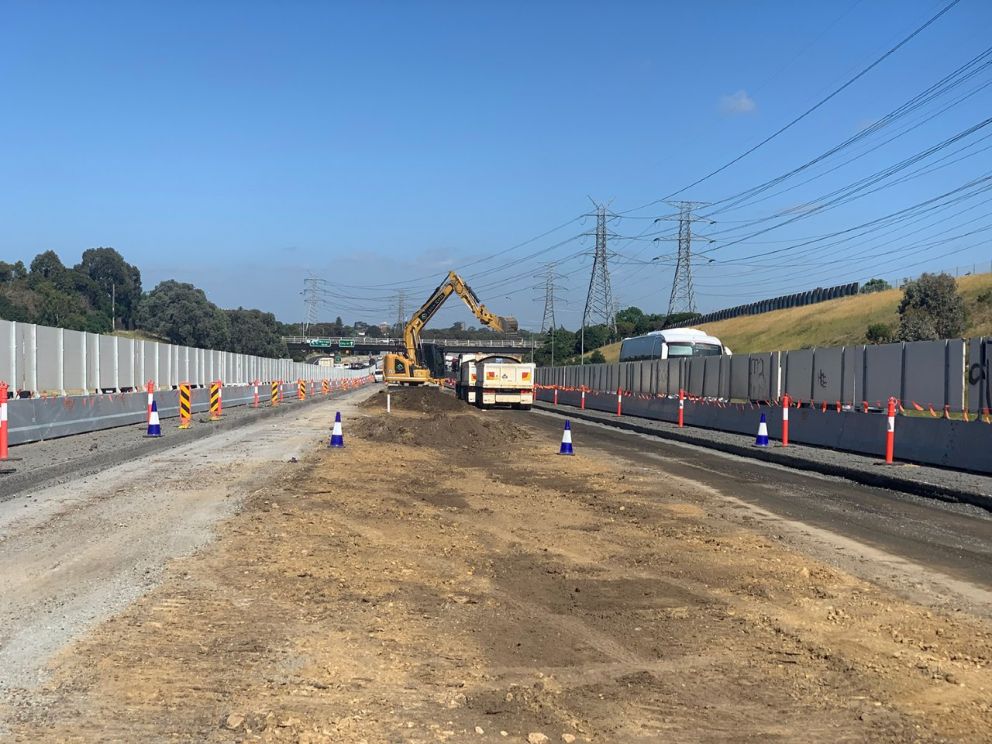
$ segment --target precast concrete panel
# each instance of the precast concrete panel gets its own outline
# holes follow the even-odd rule
[[[778,366],[778,353],[766,353],[748,355],[749,372],[748,379],[748,398],[757,401],[773,400],[777,397],[778,377],[779,373]]]
[[[143,376],[139,379],[151,380],[156,390],[162,386],[159,380],[157,360],[157,355],[158,343],[153,341],[143,341],[141,352],[143,360]]]
[[[749,399],[749,385],[748,381],[749,369],[749,359],[747,355],[737,355],[728,357],[730,370],[729,393],[729,398],[740,400]]]
[[[16,324],[12,321],[0,320],[0,381],[8,382],[14,388],[16,377],[15,353],[16,345],[15,337],[16,331]]]
[[[948,339],[946,350],[947,357],[946,392],[946,402],[954,411],[963,410],[965,405],[966,355],[966,342],[962,339]]]
[[[100,386],[101,367],[100,362],[101,358],[100,351],[100,335],[86,332],[86,369],[87,391],[94,392],[98,390]]]
[[[814,350],[814,356],[812,372],[812,399],[819,402],[825,401],[829,404],[834,404],[842,399],[844,385],[843,381],[844,371],[844,347],[819,347]]]
[[[970,411],[980,413],[992,409],[992,339],[986,337],[970,339],[969,345],[966,373],[966,379],[968,387],[968,406]]]
[[[63,390],[70,394],[79,395],[87,392],[86,372],[86,333],[72,330],[64,330],[62,339],[63,349],[62,357],[63,361]]]
[[[720,398],[720,365],[721,357],[714,356],[701,358],[703,364],[703,396],[709,398]]]
[[[705,359],[701,358],[688,358],[683,362],[688,368],[688,391],[692,396],[701,397],[704,393],[704,383]]]
[[[723,400],[728,400],[730,397],[730,364],[732,357],[728,356],[719,357],[720,362],[719,367],[719,397]]]
[[[158,362],[157,377],[159,386],[163,388],[168,389],[172,387],[174,383],[171,374],[171,345],[162,343],[157,343],[158,351]]]
[[[118,349],[117,353],[118,357],[118,389],[135,390],[138,386],[134,373],[134,339],[124,338],[117,337],[117,343]]]
[[[134,378],[139,389],[144,389],[150,377],[145,375],[144,356],[144,348],[145,342],[137,338],[134,343],[132,363]]]
[[[100,367],[99,388],[104,391],[115,391],[119,390],[118,379],[118,349],[115,337],[99,335],[99,359]]]
[[[842,348],[842,381],[841,400],[843,404],[853,406],[857,404],[860,391],[861,379],[858,373],[856,361],[858,357],[858,347],[846,346]],[[860,352],[863,358],[863,351]]]
[[[785,379],[784,390],[793,400],[806,402],[813,399],[813,371],[814,349],[784,351],[783,360]]]
[[[864,377],[864,399],[872,405],[884,405],[890,396],[897,397],[901,395],[903,343],[898,343],[879,345],[870,345],[865,348]]]
[[[61,364],[62,360],[61,335],[61,329],[44,326],[37,326],[37,354],[38,378],[36,392],[43,395],[58,395],[62,394]]]
[[[16,327],[16,348],[15,352],[18,377],[14,386],[21,391],[27,391],[33,395],[37,394],[39,389],[37,374],[37,325],[19,322]]]
[[[932,406],[938,410],[942,409],[945,403],[947,368],[947,345],[945,341],[920,341],[905,343],[903,349],[903,368],[901,392],[897,394],[906,406],[914,402],[924,406]]]

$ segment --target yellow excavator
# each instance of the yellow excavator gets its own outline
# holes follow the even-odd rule
[[[383,375],[385,384],[418,385],[436,382],[431,379],[430,370],[421,362],[420,343],[420,333],[452,293],[457,294],[480,322],[498,332],[514,332],[518,330],[518,324],[515,318],[496,315],[482,305],[473,291],[460,276],[450,270],[448,275],[407,323],[404,330],[405,354],[387,353],[384,358]]]

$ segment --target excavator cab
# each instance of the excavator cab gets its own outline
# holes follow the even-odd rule
[[[429,370],[419,367],[412,361],[402,354],[388,353],[384,356],[383,367],[383,380],[388,384],[413,385],[420,385],[430,382]]]

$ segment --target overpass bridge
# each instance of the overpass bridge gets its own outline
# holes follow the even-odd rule
[[[402,338],[362,337],[314,337],[292,336],[282,338],[290,350],[297,350],[332,353],[344,350],[356,354],[376,354],[386,352],[402,352],[405,348]],[[423,343],[436,345],[448,353],[460,353],[482,351],[489,351],[496,353],[529,354],[540,345],[537,340],[514,338],[466,339],[421,338]]]

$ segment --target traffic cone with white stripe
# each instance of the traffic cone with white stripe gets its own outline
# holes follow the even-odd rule
[[[340,448],[344,447],[342,425],[340,412],[336,412],[334,424],[329,444],[329,448]]]
[[[148,418],[148,421],[146,437],[161,437],[162,435],[159,416],[157,408],[157,403],[153,400],[151,404],[151,411]]]
[[[570,422],[566,419],[564,426],[563,434],[559,454],[562,455],[574,455],[571,434]]]
[[[756,440],[754,446],[761,447],[765,447],[769,446],[769,441],[767,428],[766,415],[762,412],[760,419]]]

